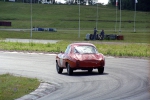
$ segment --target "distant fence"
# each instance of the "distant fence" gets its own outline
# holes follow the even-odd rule
[[[0,21],[0,26],[11,26],[11,22]]]

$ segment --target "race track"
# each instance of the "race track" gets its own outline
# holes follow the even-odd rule
[[[8,73],[12,73],[16,75],[30,77],[35,77],[45,82],[49,82],[53,84],[57,87],[57,90],[43,97],[38,99],[39,100],[150,100],[150,89],[149,72],[150,68],[149,64],[149,60],[144,59],[126,58],[122,58],[106,57],[106,62],[104,74],[98,74],[97,69],[93,70],[93,73],[87,73],[87,71],[82,71],[78,70],[74,72],[73,76],[68,76],[66,70],[66,68],[63,72],[63,74],[57,74],[55,66],[55,54],[29,53],[6,52],[0,51],[0,74]]]

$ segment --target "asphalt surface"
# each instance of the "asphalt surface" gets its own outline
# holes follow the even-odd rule
[[[66,70],[64,70],[62,74],[57,74],[55,66],[55,54],[32,53],[12,52],[6,52],[0,51],[0,74],[8,73],[12,73],[15,75],[24,76],[26,77],[37,78],[42,81],[42,82],[38,89],[29,94],[18,99],[16,100],[150,100],[150,89],[149,72],[150,68],[149,64],[149,60],[144,59],[122,58],[106,57],[106,64],[104,74],[98,74],[98,73],[96,69],[91,73],[87,73],[87,71],[82,71],[78,70],[74,72],[73,76],[68,76]]]
[[[31,42],[36,43],[41,43],[45,44],[50,43],[56,43],[60,40],[46,40],[32,39],[22,39],[8,38],[4,39],[6,40],[2,40],[0,41],[12,42],[16,42],[29,43]]]

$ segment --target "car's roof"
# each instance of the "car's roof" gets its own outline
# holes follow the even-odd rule
[[[74,46],[80,46],[85,45],[94,46],[95,48],[95,45],[91,43],[73,43],[69,45]]]

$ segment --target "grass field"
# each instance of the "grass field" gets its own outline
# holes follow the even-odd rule
[[[133,57],[145,57],[149,58],[150,56],[150,46],[149,44],[145,44],[139,43],[138,44],[132,43],[118,43],[102,42],[101,43],[94,41],[87,41],[85,42],[90,42],[96,45],[97,49],[97,50],[105,55],[117,56],[122,57],[128,57],[126,56]],[[61,41],[55,44],[47,43],[48,44],[36,43],[28,43],[12,42],[0,42],[0,50],[17,51],[22,51],[27,52],[25,51],[32,52],[37,52],[54,53],[59,53],[61,51],[65,51],[66,48],[68,44],[75,42],[76,41]]]
[[[38,87],[40,83],[37,79],[33,79],[29,78],[21,77],[14,76],[10,74],[2,74],[4,75],[0,75],[0,100],[14,100],[29,93],[33,91]]]
[[[78,29],[79,25],[79,6],[77,5],[50,5],[36,4],[32,4],[32,22],[34,27],[53,27],[58,29],[68,29],[66,30],[73,29]],[[115,7],[106,6],[100,5],[98,7],[98,18],[97,17],[97,7],[96,5],[92,6],[81,5],[80,8],[80,24],[81,30],[90,29],[94,30],[92,29],[97,26],[96,25],[96,20],[98,19],[98,27],[99,30],[104,29],[114,30],[115,26],[116,18],[116,11]],[[0,16],[0,20],[6,21],[10,21],[12,22],[12,26],[8,28],[30,28],[31,14],[31,5],[28,3],[22,3],[4,2],[0,1],[0,12],[1,12]],[[136,26],[137,30],[150,30],[150,21],[149,16],[150,18],[150,12],[138,12],[137,10],[136,17]],[[133,28],[134,22],[133,24],[134,18],[134,11],[132,11],[122,10],[122,29],[124,30],[129,29],[127,30],[132,30]],[[118,11],[117,18],[118,16],[117,30],[119,27],[119,21],[120,14],[118,9]],[[1,28],[7,28],[6,26]]]
[[[55,44],[49,44],[33,43],[28,43],[10,42],[0,41],[0,50],[17,51],[37,52],[56,53],[60,52],[65,50],[66,46],[70,43],[75,42],[89,42],[95,44],[99,52],[103,53],[105,55],[128,57],[143,57],[150,58],[150,12],[144,12],[136,11],[136,32],[133,32],[134,28],[134,11],[122,10],[121,32],[119,32],[119,27],[120,19],[119,21],[120,16],[119,9],[117,12],[117,24],[116,21],[116,8],[111,6],[105,6],[99,5],[98,10],[98,17],[97,14],[97,6],[90,6],[80,5],[80,31],[78,31],[79,27],[79,5],[54,5],[32,4],[32,27],[52,28],[56,28],[58,32],[37,32],[33,31],[31,36],[30,30],[26,31],[23,30],[19,31],[5,31],[1,29],[31,29],[31,5],[28,3],[4,2],[1,0],[0,3],[0,21],[10,21],[12,24],[12,26],[0,26],[0,40],[4,40],[6,38],[32,39],[60,40],[63,40]],[[40,83],[35,79],[31,79],[19,77],[15,77],[8,74],[0,75],[0,100],[14,100],[14,98],[17,98],[34,90]],[[84,40],[87,33],[93,33],[93,30],[96,25],[96,21],[98,18],[97,25],[98,33],[103,29],[105,30],[105,34],[115,34],[120,35],[118,34],[124,35],[124,40],[118,41],[119,40],[90,41]],[[116,26],[116,33],[115,30],[115,24]]]
[[[134,18],[134,11],[122,10],[122,22],[121,26],[122,31],[119,33],[119,10],[117,16],[118,20],[117,24],[115,22],[116,16],[116,12],[115,7],[99,5],[98,12],[98,21],[97,26],[100,33],[101,29],[105,29],[105,34],[119,34],[124,35],[124,40],[120,41],[116,40],[92,41],[88,41],[84,40],[87,33],[93,33],[93,29],[96,25],[97,13],[97,6],[89,6],[81,5],[80,10],[81,13],[80,18],[80,31],[78,30],[79,26],[79,5],[50,5],[36,4],[32,4],[32,23],[34,27],[38,27],[47,28],[51,27],[57,29],[57,32],[38,32],[32,31],[32,39],[36,39],[57,40],[63,40],[64,47],[62,47],[62,43],[52,44],[46,44],[46,45],[30,43],[29,44],[0,42],[0,50],[13,50],[22,51],[20,50],[26,51],[49,52],[59,52],[59,45],[62,52],[69,43],[80,41],[85,42],[91,42],[98,46],[100,52],[104,53],[105,55],[122,56],[150,57],[149,51],[150,47],[149,42],[150,44],[150,12],[138,12],[137,10],[136,17],[136,33],[133,32],[134,22],[133,24]],[[0,29],[10,28],[14,29],[18,28],[23,29],[31,29],[31,5],[27,3],[0,2],[1,6],[0,7],[0,19],[3,21],[12,21],[12,27],[1,26]],[[30,39],[31,31],[8,31],[0,30],[0,39],[13,38]],[[112,44],[104,44],[109,41]],[[116,25],[116,32],[115,31],[115,23]],[[122,44],[116,44],[117,43],[124,43]],[[134,44],[139,43],[141,44]]]
[[[137,11],[136,14],[136,33],[133,32],[134,28],[134,11],[132,11],[122,10],[122,16],[121,28],[122,32],[120,33],[119,30],[120,14],[118,9],[117,19],[118,17],[117,24],[116,21],[116,9],[115,7],[99,5],[98,8],[98,18],[97,15],[97,6],[89,6],[81,5],[80,8],[80,38],[78,38],[79,33],[78,28],[79,30],[79,6],[77,5],[50,5],[36,4],[32,4],[32,26],[34,27],[51,28],[56,28],[58,32],[52,33],[54,32],[33,32],[33,37],[31,38],[38,39],[48,39],[75,40],[84,40],[86,34],[89,33],[93,33],[93,28],[96,27],[96,20],[98,19],[97,25],[98,33],[103,29],[105,30],[105,34],[117,34],[121,34],[125,36],[125,40],[122,42],[142,42],[146,43],[150,42],[148,40],[150,36],[150,12],[143,12]],[[0,29],[5,29],[9,28],[14,29],[30,29],[31,27],[31,5],[28,3],[22,3],[6,2],[0,1],[0,13],[1,11],[0,17],[0,21],[8,21],[12,22],[12,26],[8,27],[9,26],[0,26]],[[30,31],[4,31],[0,30],[0,37],[1,39],[6,38],[30,38]],[[115,24],[116,26],[116,33],[115,30]]]
[[[71,41],[69,40],[76,41],[83,41],[87,42],[84,40],[87,33],[92,33],[93,35],[93,30],[85,30],[87,31],[81,30],[80,33],[80,38],[77,36],[79,35],[78,30],[70,31],[72,30],[61,30],[63,31],[53,32],[32,32],[32,37],[34,39],[38,39],[55,40],[67,40]],[[137,33],[129,32],[122,32],[121,35],[124,35],[124,40],[120,41],[116,40],[104,40],[104,42],[120,42],[125,43],[123,42],[128,43],[149,43],[150,37],[150,33],[148,32],[135,32]],[[25,32],[23,31],[0,31],[0,37],[1,39],[10,38],[17,38],[28,39],[32,38],[30,37],[30,32],[26,31]],[[105,34],[112,33],[112,34],[116,34],[118,33],[114,33],[111,31],[112,32],[108,31],[105,31]],[[96,40],[98,41],[96,42],[102,42],[100,41]]]
[[[79,41],[85,42],[89,42],[93,43],[93,41],[89,41],[84,40],[87,33],[93,33],[93,29],[96,25],[96,19],[98,18],[98,21],[97,25],[98,29],[98,33],[103,29],[105,30],[105,34],[111,34],[124,35],[124,40],[121,41],[115,40],[94,41],[95,45],[101,46],[101,50],[100,48],[99,51],[107,55],[120,56],[132,56],[145,57],[149,57],[150,29],[150,12],[144,12],[136,11],[136,32],[133,32],[134,22],[134,11],[122,10],[121,32],[119,32],[119,20],[120,14],[118,9],[117,19],[117,25],[116,22],[116,8],[111,6],[107,6],[99,5],[98,8],[98,17],[97,16],[97,6],[90,6],[80,5],[80,32],[79,29],[79,5],[50,5],[36,4],[32,4],[32,23],[34,27],[38,27],[47,28],[51,27],[57,29],[57,32],[38,32],[32,31],[32,38],[30,31],[23,31],[25,30],[17,31],[8,31],[0,30],[0,39],[10,38],[35,39],[57,40],[61,40],[65,41],[65,47],[61,50],[64,50],[67,45],[72,42]],[[0,14],[0,20],[7,21],[12,21],[12,27],[1,26],[0,29],[5,29],[9,28],[16,29],[31,29],[31,5],[27,3],[0,2],[1,6],[0,7],[1,16]],[[0,50],[16,50],[46,52],[55,52],[53,51],[59,52],[58,48],[62,47],[60,42],[54,45],[52,49],[48,46],[51,44],[43,45],[41,48],[41,44],[37,44],[31,43],[27,44],[17,43],[10,43],[0,42]],[[124,43],[122,44],[116,45],[116,43]],[[116,24],[116,31],[115,33],[115,24]],[[110,42],[108,45],[104,43]],[[31,48],[30,45],[34,45]],[[141,43],[139,44],[136,43]]]

